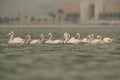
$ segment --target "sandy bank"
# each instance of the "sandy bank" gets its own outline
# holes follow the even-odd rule
[[[1,23],[0,28],[120,28],[120,25],[116,24],[118,25],[113,24],[115,25],[110,25],[106,24],[102,25],[94,24],[2,24]]]

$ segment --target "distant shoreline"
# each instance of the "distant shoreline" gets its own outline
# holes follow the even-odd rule
[[[0,28],[120,28],[120,24],[111,24],[113,25],[109,24],[111,25],[105,24],[102,25],[98,24],[0,24]]]

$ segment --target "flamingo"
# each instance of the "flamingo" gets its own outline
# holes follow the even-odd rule
[[[94,35],[92,34],[88,36],[88,43],[93,44],[98,44],[102,43],[101,36],[99,34],[96,39],[94,39]]]
[[[76,43],[74,44],[80,43],[80,34],[78,33],[76,33],[76,36],[71,38],[67,43]]]
[[[32,44],[42,44],[44,40],[44,35],[42,34],[40,34],[40,38],[38,39],[33,40],[29,43]]]
[[[27,35],[24,41],[24,44],[29,44],[30,42],[30,35]]]
[[[98,44],[103,43],[102,38],[99,34],[97,37],[97,39],[94,39],[90,42],[93,44]]]
[[[99,34],[96,39],[94,39],[94,35],[92,34],[91,34],[91,42],[89,43],[93,44],[97,44],[104,43],[102,42],[102,38]]]
[[[24,39],[23,39],[19,37],[14,38],[14,32],[12,31],[10,32],[9,32],[7,36],[9,37],[8,44],[23,44],[24,43]]]
[[[63,43],[65,41],[61,40],[52,40],[52,33],[48,33],[48,37],[49,39],[44,43],[50,44],[54,44]]]
[[[88,43],[88,37],[91,37],[88,35],[87,37],[82,39],[81,42],[84,43]]]
[[[53,42],[52,38],[52,34],[50,33],[48,33],[48,40],[44,43],[48,43],[49,44]]]
[[[103,43],[110,43],[114,40],[109,37],[106,37],[103,39]]]
[[[88,35],[87,38],[87,43],[90,44],[92,39],[91,40],[91,35]]]
[[[64,42],[62,43],[67,43],[70,38],[70,34],[69,34],[65,32],[64,35]]]

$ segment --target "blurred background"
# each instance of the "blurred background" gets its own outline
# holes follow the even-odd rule
[[[54,24],[52,25],[57,24],[98,24],[103,25],[116,24],[120,24],[119,19],[120,21],[120,1],[118,0],[33,0],[0,0],[0,24]]]

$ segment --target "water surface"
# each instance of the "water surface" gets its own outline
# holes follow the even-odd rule
[[[64,28],[54,29],[49,29],[44,28],[40,29],[0,29],[0,80],[120,80],[120,29],[112,29],[114,28],[108,29],[81,29],[77,28],[77,29],[70,28],[62,29]],[[93,45],[85,44],[57,44],[51,45],[47,44],[37,45],[9,45],[7,44],[8,38],[6,38],[7,33],[12,30],[15,32],[15,36],[25,37],[25,35],[30,34],[33,40],[39,38],[39,34],[41,33],[47,36],[47,33],[51,32],[53,35],[54,39],[62,39],[64,31],[65,32],[67,32],[71,34],[71,36],[74,36],[77,31],[81,34],[81,38],[83,38],[92,33],[96,35],[102,35],[103,37],[108,36],[114,39],[113,43],[109,44],[97,44]],[[45,36],[45,40],[47,39]]]

